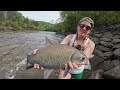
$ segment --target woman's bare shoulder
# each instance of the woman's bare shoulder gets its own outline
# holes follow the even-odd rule
[[[95,47],[95,43],[90,39],[89,40],[89,45]]]
[[[72,38],[74,34],[70,34],[66,36],[69,40],[72,39]]]
[[[61,43],[62,44],[69,44],[69,43],[71,40],[73,36],[73,34],[70,34],[66,36]]]

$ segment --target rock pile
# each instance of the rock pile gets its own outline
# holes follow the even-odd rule
[[[95,49],[93,53],[95,56],[91,59],[90,60],[92,68],[93,72],[94,71],[93,73],[100,69],[101,71],[101,68],[104,72],[102,74],[102,78],[106,79],[110,78],[111,80],[112,78],[119,79],[120,77],[120,73],[119,75],[120,71],[120,27],[115,27],[117,28],[110,29],[112,28],[93,31],[91,35],[90,34],[90,39],[93,40],[96,46],[95,45]]]

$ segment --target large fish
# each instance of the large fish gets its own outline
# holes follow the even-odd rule
[[[65,72],[63,76],[65,77],[68,73],[70,69],[68,66],[66,68],[65,65],[66,64],[70,61],[75,63],[79,65],[85,65],[86,61],[87,61],[87,57],[86,56],[82,51],[67,45],[63,44],[53,44],[46,36],[46,46],[42,48],[39,49],[35,55],[27,55],[27,65],[26,69],[29,69],[33,67],[36,62],[36,64],[40,64],[40,66],[44,68],[44,79],[47,79],[53,70],[58,69],[65,69]]]

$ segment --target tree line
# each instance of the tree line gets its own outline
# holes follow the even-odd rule
[[[118,24],[120,24],[120,11],[60,11],[61,21],[61,22],[56,24],[55,27],[59,32],[76,32],[76,27],[80,19],[84,17],[89,17],[93,19],[95,24],[95,28],[97,28],[103,26],[108,26]]]
[[[3,29],[9,29],[20,30],[24,29],[22,30],[49,30],[53,25],[53,24],[46,22],[41,21],[37,21],[27,18],[29,17],[24,17],[20,12],[16,11],[0,11],[0,28]]]
[[[15,30],[23,29],[24,30],[42,30],[40,31],[44,30],[48,31],[63,32],[63,33],[66,32],[76,32],[76,27],[80,19],[84,17],[89,17],[93,19],[95,24],[95,28],[103,26],[108,26],[116,24],[119,24],[120,22],[120,11],[60,11],[60,22],[54,24],[48,23],[50,22],[36,21],[23,16],[20,12],[16,11],[0,11],[0,28],[5,28],[3,29],[10,28],[11,28]]]

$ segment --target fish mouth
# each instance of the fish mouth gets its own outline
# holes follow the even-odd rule
[[[84,63],[82,64],[77,64],[78,66],[85,65],[87,64]]]

